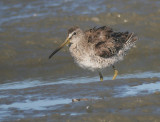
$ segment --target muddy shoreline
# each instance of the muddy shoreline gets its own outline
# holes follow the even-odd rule
[[[118,79],[114,81],[110,80],[106,80],[102,82],[98,81],[86,83],[80,83],[78,80],[75,84],[69,83],[49,84],[45,83],[41,84],[40,82],[34,85],[26,86],[22,89],[22,84],[18,84],[14,87],[10,87],[8,83],[8,90],[6,84],[5,89],[1,89],[1,100],[1,112],[0,114],[4,121],[6,118],[8,122],[11,120],[18,121],[66,121],[64,120],[75,121],[77,118],[77,121],[139,121],[143,121],[147,120],[151,121],[155,121],[159,120],[160,110],[160,105],[159,101],[160,97],[160,90],[158,86],[160,85],[160,80],[158,76],[157,77],[142,79],[133,78],[129,79]],[[77,98],[87,98],[88,100],[86,101],[72,102],[72,100]],[[17,97],[17,93],[19,94]]]
[[[116,1],[112,0],[82,0],[78,1],[70,0],[31,0],[27,1],[5,0],[1,0],[0,3],[0,86],[0,121],[4,122],[17,121],[23,122],[30,121],[48,121],[63,122],[67,121],[106,122],[129,121],[133,122],[137,121],[160,122],[160,74],[160,40],[160,36],[159,32],[160,24],[160,4],[159,0],[131,0],[133,1],[125,0]],[[105,25],[111,27],[116,31],[126,31],[133,32],[139,37],[139,41],[137,41],[136,48],[131,49],[125,57],[123,61],[119,62],[115,65],[119,72],[116,80],[112,81],[113,73],[113,69],[109,67],[103,70],[104,82],[99,82],[98,72],[92,72],[79,68],[74,62],[66,47],[56,54],[54,58],[48,61],[48,57],[52,51],[64,41],[67,35],[67,31],[72,25],[77,25],[84,30]],[[77,99],[82,98],[89,99],[86,101],[72,102],[72,99]]]

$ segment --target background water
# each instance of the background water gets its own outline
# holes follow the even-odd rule
[[[122,0],[118,1],[112,0],[80,0],[29,0],[25,1],[11,0],[1,0],[0,3],[0,87],[0,121],[28,121],[32,120],[51,121],[64,121],[67,119],[70,121],[75,121],[75,118],[79,118],[79,121],[102,121],[106,120],[117,121],[127,121],[129,118],[141,121],[150,120],[159,120],[160,106],[159,102],[160,80],[160,33],[160,0]],[[99,78],[97,72],[89,72],[80,68],[75,64],[66,47],[59,52],[50,61],[48,58],[52,51],[64,41],[67,35],[67,31],[72,25],[77,25],[85,30],[91,28],[106,25],[110,26],[117,31],[126,31],[135,32],[139,38],[136,48],[131,49],[127,56],[120,62],[116,64],[119,74],[115,81],[111,81],[113,73],[111,66],[103,72],[105,82],[99,82]],[[70,102],[74,98],[90,98],[91,101],[74,103]],[[89,109],[85,108],[89,105]]]

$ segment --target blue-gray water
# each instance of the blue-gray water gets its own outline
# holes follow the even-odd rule
[[[160,22],[160,2],[157,0],[122,0],[118,1],[112,0],[86,0],[52,0],[29,0],[25,1],[11,0],[1,0],[0,3],[0,85],[0,121],[66,121],[64,120],[73,121],[78,117],[78,121],[129,121],[127,120],[143,121],[148,120],[155,121],[159,120],[160,107],[158,102],[160,93],[160,52],[160,38],[159,34]],[[119,72],[118,78],[112,82],[113,71],[111,67],[107,68],[104,72],[104,82],[99,82],[98,72],[91,72],[81,69],[75,64],[66,47],[56,54],[53,59],[48,60],[48,57],[54,49],[60,45],[65,39],[67,35],[67,31],[72,25],[77,25],[85,30],[91,28],[106,25],[110,26],[117,31],[126,31],[135,32],[139,38],[136,48],[131,49],[124,59],[115,65]],[[72,103],[72,98],[87,98],[90,100],[76,103]]]

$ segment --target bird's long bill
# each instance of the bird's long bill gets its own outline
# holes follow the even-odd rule
[[[71,42],[70,41],[69,36],[65,41],[64,43],[63,43],[56,49],[55,50],[49,57],[49,59],[61,49],[67,44]]]

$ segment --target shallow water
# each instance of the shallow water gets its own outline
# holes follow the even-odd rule
[[[156,121],[160,120],[159,116],[160,110],[159,100],[160,90],[160,52],[159,30],[160,26],[160,2],[157,0],[153,1],[149,0],[136,0],[132,1],[126,0],[115,1],[111,0],[106,1],[90,0],[86,1],[60,0],[33,0],[26,1],[8,0],[1,0],[0,3],[0,85],[0,121],[66,121],[64,120],[75,121],[77,117],[79,121],[146,121]],[[137,47],[130,50],[123,60],[115,65],[119,72],[117,79],[112,82],[113,71],[111,67],[107,68],[103,73],[104,77],[104,82],[99,82],[99,78],[97,72],[89,72],[78,67],[74,62],[68,51],[67,47],[63,49],[55,55],[53,59],[48,60],[48,57],[53,50],[65,40],[67,33],[67,29],[74,25],[78,25],[85,30],[97,26],[108,25],[119,31],[127,31],[134,32],[138,35],[139,39],[137,43]],[[72,98],[87,98],[90,100],[76,103],[72,103]]]

